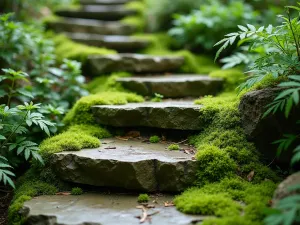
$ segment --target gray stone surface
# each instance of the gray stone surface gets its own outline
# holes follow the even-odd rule
[[[75,18],[93,19],[104,20],[118,20],[130,15],[133,15],[137,13],[136,11],[131,9],[127,9],[122,5],[85,5],[78,9],[59,10],[55,12],[58,16],[68,17]]]
[[[148,46],[149,42],[149,41],[127,36],[113,35],[100,35],[96,34],[80,33],[63,33],[67,36],[74,41],[82,43],[87,45],[99,47],[103,47],[116,50],[119,52],[134,52],[138,50],[142,49]]]
[[[179,101],[165,101],[163,102],[158,102],[132,103],[124,105],[101,105],[93,106],[92,109],[94,116],[96,120],[99,124],[108,125],[118,127],[152,127],[168,129],[187,130],[200,130],[204,127],[199,118],[201,114],[200,111],[201,105],[194,105],[193,102]]]
[[[298,188],[298,192],[296,191],[289,191],[288,188],[300,184],[300,172],[297,172],[287,177],[284,181],[279,184],[274,194],[273,201],[272,201],[274,205],[280,200],[286,197],[291,196],[297,193],[298,194],[300,194],[300,190]]]
[[[264,112],[268,109],[268,104],[272,103],[276,96],[284,89],[278,88],[267,88],[261,90],[253,91],[246,94],[242,98],[239,106],[239,110],[241,115],[241,121],[247,138],[255,143],[264,156],[270,160],[273,160],[276,155],[278,145],[271,144],[275,141],[281,139],[283,134],[287,134],[294,133],[297,131],[296,121],[299,120],[300,111],[300,107],[293,109],[288,119],[285,117],[283,112],[280,112],[274,115],[271,114],[263,119]],[[276,157],[277,162],[282,163],[287,163],[289,164],[291,156],[291,152],[286,152],[280,157]]]
[[[137,195],[111,194],[109,195],[93,193],[89,193],[79,196],[43,196],[37,197],[25,203],[25,207],[30,207],[30,214],[29,218],[40,217],[47,217],[57,222],[53,223],[28,223],[28,225],[58,225],[56,223],[70,225],[80,224],[91,225],[136,225],[140,224],[139,219],[135,216],[141,216],[142,212],[141,209],[137,209]],[[155,199],[157,203],[153,209],[148,209],[148,214],[150,214],[158,211],[160,212],[152,216],[151,224],[156,225],[186,225],[193,224],[192,221],[202,221],[207,217],[199,216],[186,215],[179,212],[173,207],[164,207],[164,201],[172,201],[173,196],[167,196],[151,197],[151,201]],[[148,221],[143,224],[149,224]]]
[[[132,0],[79,0],[80,4],[97,5],[115,5],[128,3],[128,2]]]
[[[120,78],[116,81],[121,82],[124,87],[132,91],[145,96],[153,96],[155,92],[161,94],[165,97],[170,97],[174,98],[183,97],[197,97],[207,95],[213,95],[217,93],[221,88],[223,83],[223,79],[211,78],[209,76],[191,75],[186,75],[160,76],[138,77]]]
[[[184,61],[184,57],[164,56],[156,56],[137,54],[118,54],[118,55],[90,56],[87,63],[86,68],[92,75],[98,75],[102,73],[107,73],[123,71],[129,72],[140,73],[145,73],[168,72],[175,71],[179,69],[183,65]]]
[[[57,32],[91,33],[95,34],[108,35],[129,35],[135,32],[136,28],[130,25],[124,24],[123,24],[119,22],[109,21],[102,21],[90,19],[86,19],[66,18],[60,18],[62,19],[56,21],[50,22],[47,23],[48,28],[49,28]]]
[[[132,140],[124,141],[116,139],[104,139],[101,143],[107,143],[96,149],[84,150],[76,152],[65,152],[54,154],[51,159],[51,164],[56,174],[63,180],[75,183],[92,185],[93,186],[123,188],[128,190],[145,191],[152,192],[156,191],[173,192],[179,192],[192,185],[195,179],[197,162],[192,160],[192,156],[179,151],[170,151],[166,149],[168,145],[159,143],[155,144],[148,144],[138,140]]]

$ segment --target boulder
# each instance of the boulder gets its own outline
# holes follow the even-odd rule
[[[136,28],[134,26],[118,22],[110,21],[102,21],[90,19],[86,19],[66,18],[62,18],[60,19],[55,21],[51,21],[47,22],[47,27],[50,29],[54,30],[56,32],[65,32],[82,33],[86,33],[106,35],[129,35],[135,32]]]
[[[156,93],[162,94],[165,97],[175,98],[184,97],[197,97],[207,95],[213,95],[217,93],[221,88],[223,83],[223,79],[213,78],[208,77],[210,76],[192,75],[186,75],[183,74],[179,75],[158,76],[138,77],[120,78],[116,80],[121,83],[125,88],[130,90],[141,95],[148,96],[152,96]]]
[[[125,72],[142,73],[148,73],[169,72],[178,70],[182,66],[184,62],[184,57],[164,56],[156,56],[136,54],[119,54],[117,55],[102,55],[104,56],[97,55],[89,56],[87,63],[85,66],[85,70],[90,72],[88,73],[95,76],[105,73],[120,72],[127,71]]]
[[[283,134],[287,134],[294,133],[298,129],[296,125],[296,121],[299,120],[300,111],[299,107],[294,109],[287,120],[282,112],[279,112],[274,115],[271,114],[263,119],[264,112],[269,108],[267,106],[271,103],[282,90],[281,88],[267,88],[261,90],[253,91],[246,94],[242,97],[239,107],[241,118],[242,125],[247,138],[251,141],[255,142],[258,148],[268,160],[272,160],[275,156],[277,151],[277,145],[272,144],[273,142],[282,138]],[[285,163],[289,163],[291,155],[291,153],[284,153],[278,160],[278,162]]]
[[[94,117],[99,124],[112,126],[117,127],[151,127],[167,129],[184,130],[199,130],[203,129],[203,125],[199,118],[201,114],[200,111],[201,105],[194,105],[193,102],[187,101],[165,101],[163,102],[154,102],[136,103],[132,103],[124,105],[97,105],[92,107],[92,110]]]
[[[289,188],[293,186],[298,185],[300,184],[300,172],[297,172],[287,177],[284,181],[279,184],[274,194],[273,199],[273,203],[275,206],[277,202],[282,199],[286,197],[291,196],[297,193],[298,194],[300,194],[300,190],[298,188],[298,191],[290,191]]]
[[[168,145],[164,144],[149,144],[138,141],[124,141],[116,139],[106,139],[101,142],[112,144],[104,145],[97,149],[84,150],[76,152],[63,152],[52,155],[51,164],[56,174],[63,180],[79,184],[86,184],[94,186],[120,188],[130,190],[152,192],[158,191],[169,192],[179,192],[192,185],[195,179],[196,173],[197,162],[192,160],[192,156],[179,151],[171,151],[166,149]]]

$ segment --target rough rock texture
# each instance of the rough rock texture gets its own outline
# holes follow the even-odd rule
[[[138,50],[142,49],[148,46],[149,42],[149,41],[127,36],[113,35],[100,35],[96,34],[76,33],[65,33],[66,35],[74,41],[82,43],[88,45],[92,46],[103,47],[116,50],[119,52],[134,52]]]
[[[97,5],[115,5],[128,3],[128,2],[132,0],[80,0],[80,4]]]
[[[179,69],[184,62],[184,57],[162,56],[155,56],[136,54],[119,54],[117,55],[91,56],[89,57],[87,62],[86,69],[93,75],[98,75],[102,73],[107,73],[123,71],[139,73],[172,72]]]
[[[176,101],[158,102],[154,103],[150,102],[140,103],[132,103],[124,105],[105,105],[93,106],[92,110],[96,121],[100,124],[113,126],[118,127],[152,127],[168,129],[187,130],[200,130],[204,127],[199,119],[201,106],[192,104],[194,102]]]
[[[47,23],[48,28],[49,28],[57,32],[60,32],[89,33],[105,35],[129,35],[135,32],[135,27],[130,25],[119,23],[121,22],[107,21],[102,21],[90,19],[84,19],[64,18],[60,19],[60,20]]]
[[[142,213],[141,209],[137,209],[137,198],[138,194],[124,194],[114,193],[110,194],[92,193],[86,193],[79,196],[42,196],[36,197],[25,203],[25,207],[30,208],[30,217],[42,215],[50,217],[56,216],[58,224],[63,224],[74,225],[79,223],[89,225],[99,224],[106,225],[139,225],[139,219],[135,216],[140,216]],[[164,207],[164,202],[173,200],[174,196],[165,194],[163,195],[157,195],[151,198],[151,205],[153,200],[156,200],[155,208],[147,210],[149,214],[159,211],[159,213],[152,216],[151,225],[191,225],[193,221],[201,221],[208,217],[193,215],[188,215],[181,213],[174,207]],[[32,223],[29,225],[37,225],[36,223]],[[149,224],[147,221],[143,224]]]
[[[276,204],[277,202],[285,197],[293,195],[296,193],[300,194],[300,192],[292,191],[292,192],[288,190],[288,188],[293,186],[298,185],[300,184],[300,172],[296,172],[298,173],[295,173],[286,178],[283,182],[280,183],[275,192],[273,198],[273,203]]]
[[[81,9],[75,10],[61,10],[54,12],[59,16],[75,18],[93,19],[104,20],[109,20],[107,21],[113,20],[111,21],[122,19],[122,18],[127,16],[136,14],[136,11],[131,9],[127,9],[122,5],[85,5],[80,8]]]
[[[271,143],[277,140],[282,138],[283,134],[294,133],[297,128],[295,125],[297,120],[299,120],[300,108],[293,110],[291,114],[287,120],[281,112],[275,115],[271,115],[265,118],[262,118],[264,113],[267,109],[267,105],[271,103],[282,89],[278,88],[268,88],[263,90],[253,91],[248,93],[243,96],[240,103],[239,108],[241,115],[241,121],[246,135],[249,140],[254,141],[257,145],[259,149],[263,154],[266,158],[272,159],[275,157],[277,146]],[[284,163],[289,163],[290,157],[287,153],[278,159]]]
[[[112,142],[108,145],[103,145],[99,149],[84,150],[77,152],[65,152],[54,154],[51,160],[51,164],[57,175],[63,180],[81,184],[86,184],[94,186],[122,188],[130,190],[154,192],[154,191],[177,192],[181,191],[193,184],[195,177],[197,162],[192,160],[192,156],[178,151],[172,151],[166,150],[168,145],[164,144],[149,144],[138,141],[123,141],[116,139],[107,139],[102,141],[106,143]]]
[[[120,78],[116,81],[121,82],[124,87],[132,91],[145,96],[152,96],[156,93],[162,94],[165,97],[170,97],[174,98],[181,97],[197,97],[207,95],[213,95],[217,93],[221,88],[223,83],[223,79],[211,78],[207,76],[191,75],[174,75],[172,76],[162,76],[140,77]]]

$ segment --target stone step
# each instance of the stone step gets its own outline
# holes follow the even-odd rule
[[[188,74],[184,75],[176,75],[160,76],[138,77],[120,78],[116,80],[119,82],[126,88],[141,95],[148,96],[153,96],[156,92],[166,97],[170,98],[191,97],[197,97],[207,95],[213,95],[217,93],[221,88],[223,83],[223,79],[213,78],[208,77],[210,76],[195,75],[191,75]]]
[[[58,224],[63,225],[136,225],[140,224],[139,220],[136,216],[142,216],[142,210],[136,208],[137,204],[137,195],[114,194],[90,193],[86,193],[79,196],[74,196],[70,195],[66,196],[41,196],[33,198],[29,201],[25,202],[23,211],[29,212],[26,223],[28,225],[54,225]],[[147,209],[149,215],[156,212],[156,214],[151,217],[151,224],[154,225],[166,225],[170,224],[175,225],[187,225],[194,224],[195,221],[201,221],[208,217],[203,216],[189,215],[178,212],[175,207],[165,207],[164,203],[173,201],[173,195],[150,195],[150,204],[156,207],[152,209]],[[150,224],[146,221],[145,224]],[[156,203],[153,203],[154,199]]]
[[[137,13],[136,10],[128,9],[126,8],[122,5],[109,5],[105,6],[97,5],[85,5],[80,8],[81,9],[76,9],[62,10],[56,11],[57,16],[76,18],[92,19],[105,20],[111,21],[115,20],[119,20],[127,16],[133,15]]]
[[[79,0],[80,4],[85,5],[114,5],[125,4],[131,1],[132,0]]]
[[[167,149],[168,145],[162,143],[150,144],[146,143],[141,140],[129,140],[125,141],[114,138],[100,140],[103,144],[100,148],[92,149],[85,149],[81,151],[71,152],[65,152],[54,154],[51,159],[51,164],[57,176],[66,181],[80,184],[84,184],[101,187],[109,187],[120,188],[128,190],[154,192],[158,191],[167,192],[180,192],[194,183],[197,164],[195,160],[192,160],[192,156],[180,151],[171,151]]]
[[[95,118],[99,124],[112,126],[117,127],[150,127],[167,129],[184,130],[199,130],[203,129],[203,125],[199,119],[201,105],[194,105],[192,101],[165,101],[163,102],[154,102],[136,103],[132,103],[124,105],[98,105],[91,107]]]
[[[123,24],[119,22],[109,21],[102,21],[90,19],[85,19],[65,18],[61,18],[60,20],[47,23],[48,28],[49,28],[57,32],[64,32],[85,33],[89,33],[105,35],[129,35],[134,33],[136,29],[134,26]]]
[[[99,47],[103,47],[116,50],[119,52],[134,52],[142,49],[148,46],[150,42],[149,41],[136,38],[128,36],[112,35],[86,34],[88,33],[63,33],[67,36],[74,41],[82,43],[87,45]]]
[[[86,67],[88,69],[89,73],[93,75],[97,75],[105,73],[118,72],[122,71],[137,73],[162,73],[174,71],[178,70],[182,66],[184,62],[184,58],[175,56],[156,56],[137,54],[120,54],[116,55],[94,55],[88,57],[88,61]]]

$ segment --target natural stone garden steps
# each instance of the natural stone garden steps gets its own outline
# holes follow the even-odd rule
[[[160,76],[138,77],[121,78],[117,79],[124,87],[132,91],[145,96],[152,96],[156,93],[162,94],[165,97],[177,98],[182,97],[197,97],[207,95],[213,95],[217,93],[221,88],[223,83],[223,79],[211,78],[208,76],[194,75],[190,75],[176,75]]]
[[[83,150],[74,152],[63,152],[52,155],[51,164],[57,176],[66,181],[81,184],[86,184],[95,186],[121,188],[131,190],[153,192],[157,191],[168,192],[178,192],[183,190],[193,184],[197,165],[196,161],[192,160],[192,156],[179,151],[171,151],[167,149],[168,144],[150,144],[137,140],[129,140],[125,141],[114,138],[101,140],[102,144],[101,148]]]
[[[95,19],[102,20],[118,20],[123,18],[124,17],[136,14],[137,12],[134,10],[125,8],[123,5],[114,5],[110,6],[110,5],[105,6],[97,5],[84,5],[79,9],[60,10],[55,13],[59,16],[75,18]]]
[[[90,74],[97,75],[105,73],[118,72],[122,72],[127,71],[125,72],[142,73],[162,73],[174,71],[178,70],[182,66],[184,62],[184,58],[175,56],[157,56],[137,54],[118,54],[114,55],[96,55],[88,57],[88,61],[86,66]]]
[[[47,22],[47,26],[56,32],[60,32],[89,33],[105,35],[129,35],[135,32],[135,27],[130,25],[119,23],[121,22],[107,21],[102,21],[90,19],[86,19],[66,18],[61,18],[60,20]]]
[[[98,105],[91,107],[95,118],[98,123],[104,125],[108,125],[116,127],[151,127],[168,129],[187,130],[200,130],[203,128],[203,124],[199,119],[201,105],[194,105],[192,101],[166,101],[162,102],[154,102],[136,103],[132,103],[124,105]]]
[[[80,196],[43,196],[37,197],[25,203],[25,207],[28,211],[30,207],[27,225],[41,225],[39,224],[55,225],[59,223],[61,225],[76,225],[80,224],[91,225],[136,225],[140,224],[139,219],[135,216],[141,216],[142,212],[141,209],[137,209],[137,195],[105,194],[88,193]],[[182,214],[173,207],[164,207],[164,202],[171,202],[173,197],[174,196],[163,196],[159,195],[158,197],[154,196],[150,200],[156,200],[155,208],[147,210],[149,215],[155,212],[159,212],[151,217],[151,225],[187,225],[192,224],[193,221],[201,221],[206,217]],[[149,224],[147,221],[145,224]]]
[[[128,3],[128,2],[132,0],[80,0],[79,3],[85,5],[83,4],[96,5],[115,5]]]
[[[67,36],[74,41],[82,43],[87,45],[101,47],[105,47],[111,49],[117,50],[119,52],[134,52],[138,50],[142,49],[148,46],[149,42],[149,41],[127,36],[113,35],[100,35],[96,34],[80,33],[63,33]]]

